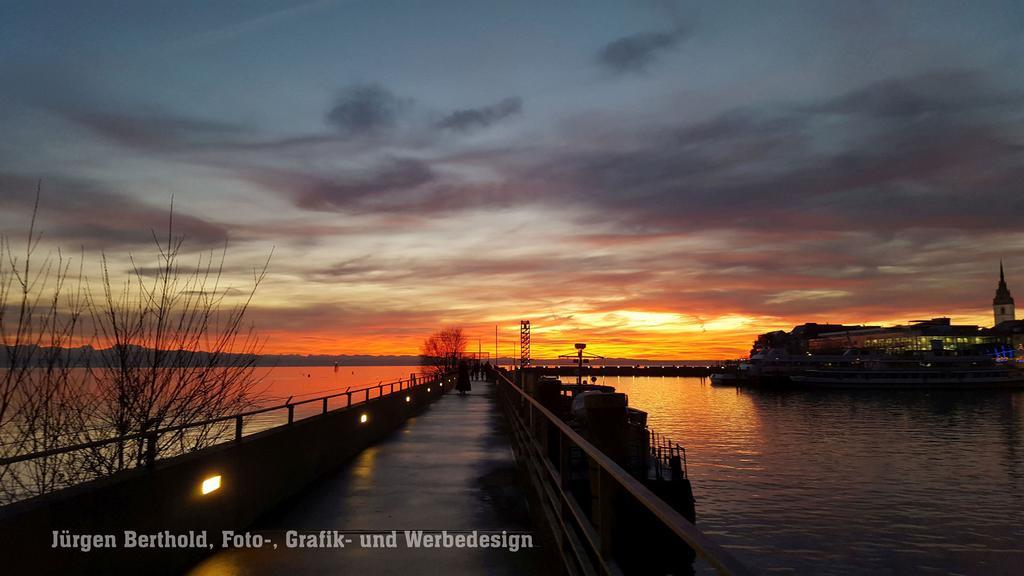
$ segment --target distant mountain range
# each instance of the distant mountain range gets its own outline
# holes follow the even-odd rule
[[[336,364],[340,366],[415,366],[420,364],[420,357],[412,355],[335,355],[319,354],[311,355],[289,354],[263,354],[255,357],[256,365],[265,367],[282,366],[332,366]],[[76,366],[102,366],[111,363],[116,353],[111,348],[101,349],[87,346],[83,347],[59,349],[61,360]],[[600,361],[600,365],[691,366],[704,366],[717,362],[712,361],[678,360],[652,360],[621,358],[607,358]],[[38,365],[44,358],[51,357],[53,349],[33,347],[25,347],[22,352],[29,354]],[[533,365],[565,365],[573,362],[563,359],[533,359]],[[182,352],[190,357],[190,363],[203,364],[207,359],[207,352]],[[231,363],[245,360],[244,355],[224,355],[224,362]],[[11,354],[0,353],[0,367],[9,367]],[[153,351],[135,347],[131,354],[146,357]],[[499,363],[506,366],[514,362],[512,358],[499,358]]]

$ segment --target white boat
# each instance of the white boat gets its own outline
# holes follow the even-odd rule
[[[734,372],[724,372],[720,373],[713,373],[709,376],[711,384],[715,386],[735,386],[740,384],[741,382],[739,375]]]

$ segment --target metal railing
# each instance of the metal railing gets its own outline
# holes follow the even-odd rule
[[[653,430],[649,430],[649,455],[651,464],[650,469],[650,474],[653,479],[670,479],[677,465],[682,478],[688,478],[688,472],[685,448],[673,441],[667,436]]]
[[[158,442],[161,435],[193,429],[207,429],[218,424],[234,421],[233,439],[201,447],[206,448],[234,441],[238,442],[243,438],[245,421],[251,417],[283,410],[287,410],[287,423],[267,428],[260,432],[292,425],[295,421],[295,407],[320,402],[322,407],[318,414],[326,414],[330,411],[344,409],[417,387],[431,386],[441,380],[439,390],[452,380],[450,376],[432,377],[425,374],[413,374],[407,379],[401,379],[390,382],[294,402],[290,401],[280,404],[205,420],[132,433],[98,440],[53,448],[47,450],[0,458],[0,467],[53,456],[86,450],[93,450],[116,444],[124,445],[130,442],[145,441],[145,465],[151,467],[158,459]],[[329,400],[346,397],[345,405],[329,409]],[[372,390],[378,393],[374,396],[370,395]]]
[[[634,548],[638,534],[651,535],[648,540],[640,540],[640,544],[656,548],[652,553],[681,556],[684,544],[720,574],[746,575],[750,571],[668,504],[504,375],[498,373],[498,398],[510,424],[513,448],[517,458],[524,465],[541,501],[542,511],[553,533],[568,574],[592,574],[615,575],[631,572],[647,572],[638,566],[636,557],[643,554]],[[577,497],[581,491],[588,497]]]

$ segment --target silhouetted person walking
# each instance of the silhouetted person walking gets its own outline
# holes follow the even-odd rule
[[[469,366],[465,361],[461,361],[458,366],[458,371],[457,380],[455,388],[459,393],[459,395],[463,395],[467,392],[471,390],[471,386],[469,370]]]

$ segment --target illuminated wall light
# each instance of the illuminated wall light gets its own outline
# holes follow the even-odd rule
[[[366,423],[368,420],[368,414],[364,413],[360,415],[360,423]]]
[[[203,480],[201,484],[201,492],[204,496],[221,488],[221,482],[222,478],[221,475],[215,475]]]
[[[430,392],[431,390],[432,389],[428,387],[427,390],[427,392]]]
[[[411,397],[407,395],[405,398],[405,400],[407,403],[411,402]]]

